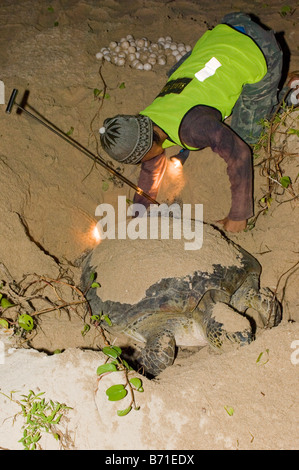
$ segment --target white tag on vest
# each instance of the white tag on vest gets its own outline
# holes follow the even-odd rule
[[[206,63],[204,68],[198,71],[195,75],[196,78],[201,82],[214,75],[216,71],[222,64],[214,57],[211,59]]]

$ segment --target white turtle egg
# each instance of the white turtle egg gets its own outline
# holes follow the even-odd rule
[[[177,44],[175,43],[173,43],[170,45],[170,49],[174,51],[175,50],[177,50]]]
[[[99,53],[96,53],[96,58],[98,59],[102,59],[104,56],[105,55],[101,52],[97,52]]]
[[[181,54],[177,54],[175,57],[177,61],[178,62],[183,56]]]
[[[166,60],[166,55],[164,53],[160,53],[157,57],[158,59],[161,58],[165,60]]]
[[[157,63],[160,65],[165,65],[166,63],[166,57],[164,57],[160,56],[159,58],[158,56]]]
[[[172,54],[170,55],[168,55],[167,59],[167,63],[170,65],[174,65],[177,61],[175,56]]]
[[[144,66],[140,61],[136,66],[135,68],[138,70],[143,70],[144,68]]]
[[[167,56],[171,56],[172,54],[172,50],[170,48],[166,48],[164,51],[164,54]]]
[[[144,47],[145,42],[144,39],[138,39],[134,42],[136,42],[136,46],[140,48],[143,47]]]
[[[111,41],[109,45],[110,50],[111,49],[115,49],[117,46],[118,45],[117,42],[113,41]]]
[[[132,62],[132,61],[136,59],[136,54],[134,53],[129,53],[128,56],[128,60]]]
[[[191,51],[192,49],[193,48],[189,45],[186,45],[185,48],[187,52]]]
[[[133,41],[134,39],[133,35],[130,34],[126,36],[126,39],[129,41]]]
[[[153,43],[150,48],[152,52],[158,52],[160,48],[158,44],[157,43]]]
[[[137,50],[135,54],[137,59],[141,58],[140,57],[140,52],[138,51]]]
[[[132,61],[131,66],[134,68],[136,68],[137,65],[141,63],[137,58],[136,59]]]
[[[169,42],[165,42],[164,45],[164,49],[169,49],[171,45],[171,43]]]
[[[177,49],[173,49],[175,50],[172,50],[172,55],[176,56],[181,54],[179,52]]]
[[[165,43],[165,38],[164,37],[160,37],[157,42],[160,43]]]
[[[136,51],[136,47],[131,45],[128,47],[128,53],[135,53]]]
[[[117,65],[118,60],[118,56],[117,55],[113,55],[111,59],[111,62],[115,65]]]
[[[122,49],[128,49],[130,47],[130,43],[127,41],[125,40],[121,42],[121,45]]]
[[[142,52],[141,54],[140,52],[140,61],[144,63],[148,61],[148,57],[149,57],[147,53],[146,52]]]
[[[170,36],[166,36],[165,39],[166,42],[172,42],[172,37]]]
[[[156,57],[149,57],[148,60],[148,64],[153,65],[155,65],[157,61]]]
[[[119,58],[125,58],[126,57],[126,53],[124,52],[119,52],[118,55]]]
[[[186,52],[185,46],[183,45],[178,45],[177,49],[178,49],[179,52],[184,52],[182,53]]]
[[[117,53],[121,51],[121,47],[119,45],[115,47],[114,49],[115,53],[116,51]]]
[[[125,58],[119,57],[118,58],[116,64],[116,65],[120,66],[124,66],[126,61],[125,62]]]
[[[143,67],[145,71],[146,70],[147,71],[152,70],[152,64],[150,63],[145,63]]]
[[[105,55],[104,57],[105,61],[111,62],[111,59],[110,55]]]

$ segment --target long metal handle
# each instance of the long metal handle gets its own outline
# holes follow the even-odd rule
[[[15,103],[15,99],[18,92],[18,90],[17,89],[13,89],[12,93],[9,100],[6,110],[6,113],[10,114],[11,112],[12,107]]]
[[[55,128],[50,125],[35,115],[24,108],[24,107],[17,103],[15,101],[18,91],[17,89],[13,89],[6,109],[6,113],[10,114],[12,108],[14,104],[20,109],[28,116],[41,124],[49,130],[64,140],[85,155],[102,166],[109,172],[136,191],[140,195],[144,197],[154,204],[159,205],[161,204],[158,202],[136,185],[120,173],[115,170],[108,165],[105,160],[98,156],[94,154],[89,150],[56,127]]]

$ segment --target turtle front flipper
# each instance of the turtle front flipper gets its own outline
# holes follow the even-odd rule
[[[199,322],[202,328],[208,342],[213,348],[222,351],[228,348],[249,344],[254,339],[252,329],[249,320],[243,315],[232,308],[229,304],[230,296],[226,292],[215,289],[211,289],[204,294],[193,313],[194,318]]]
[[[156,332],[152,331],[151,333],[151,337],[147,339],[145,347],[141,351],[139,357],[137,357],[137,363],[143,368],[146,375],[154,377],[156,376],[169,366],[173,364],[175,356],[175,347],[176,345],[174,336],[171,332],[167,331],[162,331],[160,330]]]

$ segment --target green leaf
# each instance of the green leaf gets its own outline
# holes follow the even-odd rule
[[[7,320],[3,319],[0,319],[0,327],[8,329],[6,328],[9,328],[9,324],[8,324]]]
[[[132,409],[132,406],[129,406],[129,407],[123,410],[118,410],[117,413],[118,416],[124,416],[128,414]]]
[[[33,320],[31,316],[27,314],[23,314],[19,316],[18,320],[19,326],[27,331],[31,331],[33,328],[34,324]]]
[[[260,362],[261,358],[263,354],[263,352],[261,352],[258,357],[256,361],[256,363]]]
[[[286,5],[282,7],[280,11],[281,16],[285,16],[289,13],[291,13],[292,9],[289,5]]]
[[[93,92],[95,97],[98,97],[102,92],[103,91],[96,88],[93,90]]]
[[[74,131],[74,127],[69,128],[71,129],[66,133],[66,135],[71,136],[72,135]]]
[[[41,435],[38,431],[33,437],[32,442],[35,443],[39,441],[41,437]]]
[[[291,184],[291,180],[289,176],[282,176],[284,177],[280,178],[280,184],[285,188],[286,188]]]
[[[127,391],[124,386],[125,385],[119,384],[112,386],[106,390],[106,395],[108,396],[108,400],[111,401],[118,401],[122,399],[127,395]]]
[[[14,306],[15,305],[11,303],[7,298],[3,297],[1,299],[1,304],[0,302],[1,307],[5,309],[5,308],[9,308]]]
[[[103,315],[103,318],[106,323],[110,326],[112,326],[112,323],[110,319],[107,315]]]
[[[95,273],[93,272],[91,272],[89,278],[92,282],[95,278]]]
[[[91,284],[91,288],[97,288],[102,286],[98,283],[98,282],[94,282]]]
[[[262,355],[263,357],[264,352],[261,352],[258,357],[256,361],[256,363],[260,363],[262,364],[260,365],[264,365],[268,363],[269,359],[269,349],[264,350],[266,351],[267,356],[265,361],[261,363],[261,361]]]
[[[224,406],[224,408],[230,417],[231,416],[234,414],[234,409],[232,407]]]
[[[138,378],[135,377],[135,378],[130,379],[129,382],[135,387],[137,391],[143,391],[142,385],[142,381]]]
[[[107,191],[109,188],[109,183],[107,181],[103,181],[102,184],[102,189],[103,191]]]
[[[119,89],[123,89],[126,88],[125,82],[123,82],[119,85]]]
[[[100,316],[98,315],[91,315],[90,319],[93,321],[98,322],[100,321]]]
[[[117,371],[117,368],[115,364],[111,363],[107,363],[102,365],[97,368],[97,375],[100,375],[107,372],[112,372]]]
[[[126,360],[122,359],[123,364],[127,370],[134,370],[127,362]]]
[[[290,128],[287,132],[287,134],[294,134],[298,136],[299,138],[299,129]]]
[[[117,358],[120,356],[122,351],[121,348],[120,348],[116,346],[113,346],[109,347],[104,347],[102,350],[103,353],[108,356],[116,359]]]
[[[91,327],[87,324],[84,324],[83,330],[81,331],[81,335],[84,336],[89,332],[90,328]]]

